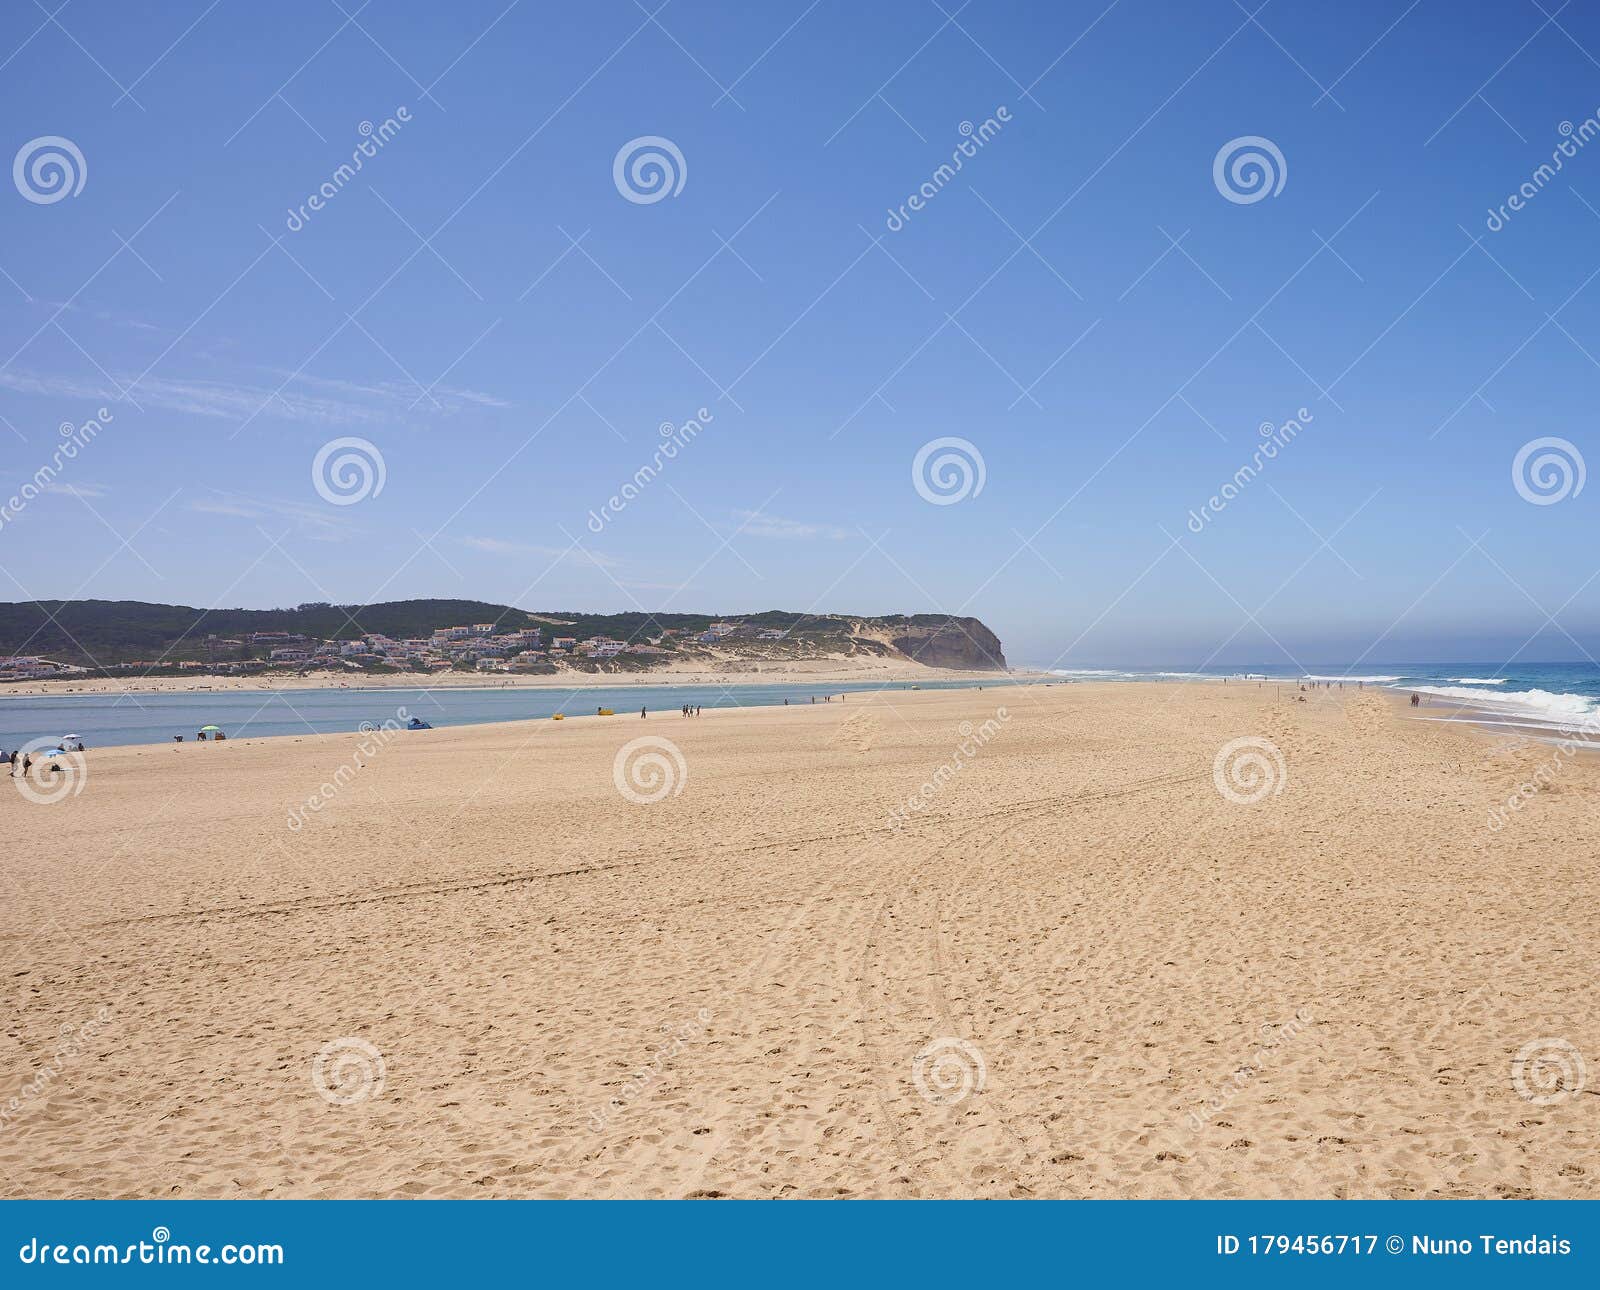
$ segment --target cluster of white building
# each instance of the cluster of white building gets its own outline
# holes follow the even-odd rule
[[[35,679],[52,679],[83,674],[87,670],[82,667],[59,662],[40,656],[0,656],[0,681],[9,681]]]
[[[305,669],[380,665],[443,671],[468,665],[485,672],[530,670],[566,657],[613,658],[620,654],[661,655],[669,652],[659,646],[660,636],[645,644],[631,644],[600,635],[581,640],[572,636],[553,636],[546,645],[542,629],[534,627],[502,632],[494,622],[437,628],[426,638],[396,639],[376,632],[345,640],[317,640],[284,632],[260,632],[236,641],[215,641],[220,648],[251,646],[257,653],[266,649],[266,666]],[[222,664],[223,670],[247,669],[260,663]]]

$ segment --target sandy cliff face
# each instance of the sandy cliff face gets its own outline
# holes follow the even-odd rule
[[[1007,666],[1000,640],[978,619],[970,617],[950,617],[932,622],[915,621],[902,625],[869,629],[863,623],[859,636],[885,643],[906,656],[931,667],[967,670],[1005,670]]]

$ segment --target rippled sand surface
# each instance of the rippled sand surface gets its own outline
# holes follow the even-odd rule
[[[0,784],[5,901],[0,906],[0,1190],[11,1196],[1399,1196],[1593,1196],[1600,1192],[1600,1017],[1593,1005],[1600,912],[1600,777],[1591,753],[1496,741],[1462,726],[1416,722],[1380,693],[1210,684],[1086,685],[908,693],[783,709],[581,719],[436,731],[90,751],[80,793],[41,805]]]

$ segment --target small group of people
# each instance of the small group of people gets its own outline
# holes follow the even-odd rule
[[[702,710],[702,705],[686,704],[681,705],[681,714],[685,717],[692,717],[700,715]]]
[[[31,755],[25,753],[20,750],[8,751],[0,749],[0,764],[7,765],[7,774],[13,777],[19,774],[26,776],[31,768],[32,762]]]

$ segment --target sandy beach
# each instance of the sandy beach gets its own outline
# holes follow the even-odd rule
[[[584,686],[610,687],[714,684],[732,686],[791,681],[813,684],[993,680],[998,673],[932,667],[910,660],[843,656],[823,659],[761,662],[731,658],[716,662],[677,662],[643,671],[604,672],[565,668],[553,674],[504,674],[463,672],[371,674],[319,671],[306,674],[277,673],[240,677],[205,674],[180,676],[31,681],[0,685],[0,698],[66,694],[189,693],[347,688],[379,690],[401,688],[564,688]],[[1031,675],[1023,668],[1009,674],[1020,678]]]
[[[251,1197],[1593,1197],[1600,1194],[1600,1021],[1590,999],[1600,925],[1596,760],[1408,715],[1394,695],[1350,689],[1306,695],[1272,684],[1091,684],[896,693],[817,706],[488,725],[375,738],[345,734],[91,751],[76,794],[42,805],[0,785],[7,849],[0,937],[8,1020],[0,1044],[0,1186],[6,1196]]]

